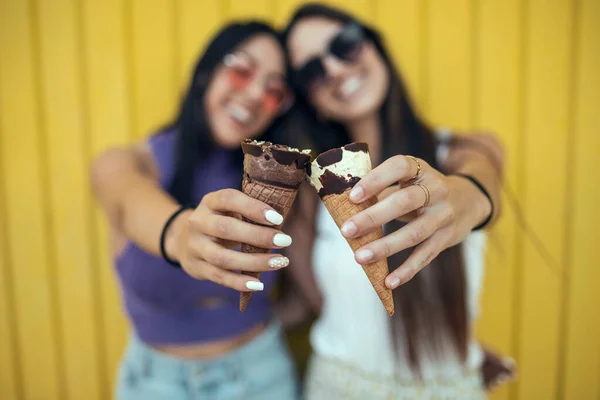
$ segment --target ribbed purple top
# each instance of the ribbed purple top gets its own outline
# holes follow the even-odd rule
[[[265,285],[265,291],[254,293],[245,312],[239,312],[239,292],[207,281],[199,281],[186,274],[183,270],[175,268],[158,257],[147,253],[130,240],[115,262],[126,312],[137,334],[143,341],[154,344],[181,344],[217,340],[237,335],[271,318],[270,304],[268,296],[276,277],[276,271],[262,273],[260,279]],[[228,150],[218,149],[198,165],[193,186],[193,197],[198,203],[205,194],[226,188],[240,187],[241,173],[232,162],[234,154]],[[150,148],[160,172],[160,185],[166,189],[173,177],[175,164],[176,134],[171,131],[152,136],[149,140]]]

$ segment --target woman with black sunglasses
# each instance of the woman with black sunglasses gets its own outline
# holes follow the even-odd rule
[[[484,399],[486,385],[510,375],[511,366],[480,348],[472,335],[483,271],[484,233],[480,230],[496,221],[500,210],[500,184],[503,167],[502,149],[492,135],[480,134],[455,136],[448,132],[434,132],[415,111],[398,71],[394,66],[378,34],[343,12],[324,5],[304,5],[293,15],[284,35],[292,78],[298,92],[295,116],[288,132],[290,141],[297,146],[310,147],[317,153],[352,142],[367,142],[375,168],[356,185],[349,196],[357,204],[377,195],[379,202],[345,222],[340,230],[311,190],[300,193],[299,211],[289,222],[288,231],[299,238],[288,251],[296,279],[320,314],[311,331],[311,343],[314,350],[307,381],[307,399]],[[390,319],[359,264],[368,264],[388,256],[390,271],[385,283],[393,292],[396,314]],[[343,239],[358,237],[383,224],[387,235],[353,252]],[[301,265],[313,265],[316,283],[302,272]],[[313,220],[304,218],[308,214],[317,215]]]
[[[280,324],[273,318],[269,296],[279,269],[288,265],[288,259],[278,254],[246,254],[233,250],[242,242],[269,249],[280,249],[290,245],[292,238],[275,228],[284,218],[266,204],[244,195],[240,190],[242,179],[242,156],[239,143],[245,138],[271,138],[280,114],[288,108],[291,98],[286,83],[284,54],[278,34],[266,24],[250,22],[227,25],[217,34],[197,63],[179,112],[173,123],[138,144],[105,152],[94,161],[91,178],[95,194],[107,217],[110,227],[112,250],[126,313],[133,327],[133,333],[119,372],[116,398],[121,399],[267,399],[276,400],[297,398],[295,372],[280,332]],[[243,314],[238,311],[240,292],[256,291],[248,309]],[[260,279],[240,274],[237,270],[263,272]],[[241,216],[261,224],[269,227],[244,222]]]

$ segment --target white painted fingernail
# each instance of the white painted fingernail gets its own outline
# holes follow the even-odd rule
[[[264,285],[262,282],[252,281],[248,281],[247,283],[246,281],[246,286],[249,290],[256,291],[261,291],[264,289]]]
[[[283,268],[288,266],[289,264],[289,259],[286,257],[272,257],[268,262],[269,267],[274,268]]]
[[[288,235],[279,233],[274,236],[273,241],[274,245],[280,247],[285,247],[290,246],[292,242],[292,238]]]
[[[373,251],[369,249],[362,249],[356,252],[356,257],[358,261],[363,262],[364,262],[368,261],[372,259],[374,255]]]
[[[345,223],[342,226],[341,231],[344,237],[350,237],[354,236],[357,232],[357,229],[356,224],[350,221]]]
[[[280,225],[283,221],[283,216],[273,210],[266,210],[264,213],[265,219],[269,222],[275,225]]]
[[[364,190],[359,186],[355,186],[351,191],[349,195],[350,200],[354,202],[360,201],[362,198],[364,194]]]
[[[400,284],[401,280],[398,278],[396,278],[392,280],[390,284],[390,288],[393,289],[397,288]]]

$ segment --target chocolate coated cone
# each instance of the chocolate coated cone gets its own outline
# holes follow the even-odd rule
[[[242,191],[249,196],[265,203],[272,207],[285,219],[291,208],[297,194],[297,189],[285,188],[254,181],[244,178],[242,185]],[[268,253],[270,250],[246,244],[242,244],[242,252],[247,253]],[[245,311],[253,292],[240,292],[240,311]],[[259,278],[260,273],[243,271],[242,274]],[[244,221],[256,224],[255,222],[243,218]]]

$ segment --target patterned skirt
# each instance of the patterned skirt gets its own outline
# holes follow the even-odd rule
[[[311,359],[306,379],[305,400],[426,400],[487,400],[481,377],[478,371],[464,374],[460,378],[447,381],[429,381],[425,382],[409,381],[403,381],[393,376],[387,376],[367,373],[351,365],[335,360],[328,359],[314,354]]]

